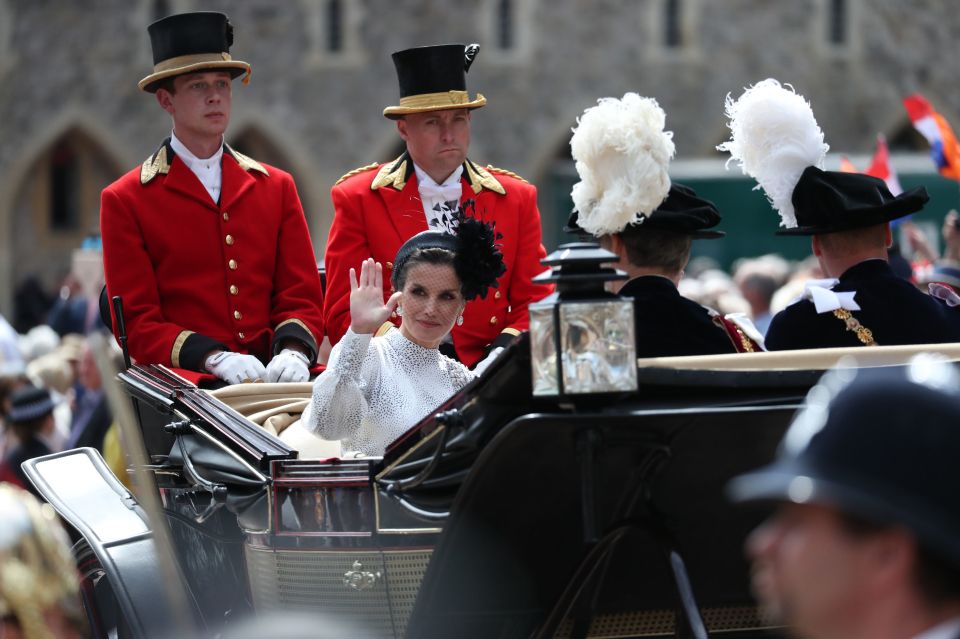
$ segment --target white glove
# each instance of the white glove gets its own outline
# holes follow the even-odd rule
[[[210,373],[230,384],[249,382],[262,381],[267,372],[262,364],[255,356],[225,351],[221,351],[207,358],[205,366]]]
[[[268,364],[265,371],[265,382],[304,382],[309,380],[309,359],[302,353],[293,349],[282,349]]]
[[[493,362],[504,351],[504,347],[496,347],[482,360],[475,365],[473,372],[477,375],[481,375]]]

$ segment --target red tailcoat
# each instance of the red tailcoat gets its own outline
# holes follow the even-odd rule
[[[510,173],[490,167],[484,169],[467,160],[464,165],[462,181],[462,201],[475,200],[475,215],[485,221],[494,221],[507,270],[499,280],[499,288],[489,290],[485,299],[477,298],[466,305],[463,325],[452,328],[453,341],[460,361],[471,366],[481,358],[486,347],[502,336],[508,338],[529,327],[528,305],[552,293],[552,286],[533,284],[531,279],[546,269],[540,263],[546,254],[541,242],[541,223],[535,187]],[[417,233],[428,229],[411,159],[405,154],[393,163],[368,167],[350,173],[333,187],[332,196],[335,212],[325,253],[327,283],[324,312],[325,325],[331,342],[336,344],[349,326],[349,268],[358,268],[363,260],[370,257],[384,265],[384,295],[389,295],[393,261],[400,246]]]
[[[141,364],[154,363],[200,371],[204,354],[215,348],[253,354],[267,363],[281,339],[296,339],[309,349],[313,360],[323,333],[321,288],[308,228],[294,182],[288,173],[258,163],[226,147],[222,158],[222,187],[219,205],[215,204],[197,177],[173,152],[168,141],[142,165],[107,187],[101,195],[101,227],[106,285],[110,296],[121,296],[130,355]]]

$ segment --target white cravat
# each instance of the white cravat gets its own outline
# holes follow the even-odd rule
[[[171,146],[174,152],[198,178],[214,202],[218,204],[220,195],[222,182],[222,171],[221,162],[223,154],[223,145],[209,158],[203,159],[196,157],[172,132],[171,137]]]
[[[455,226],[450,223],[451,213],[457,209],[462,193],[461,178],[464,166],[459,166],[443,183],[439,185],[422,169],[414,163],[418,183],[418,187],[427,223],[428,229],[451,232]]]
[[[811,280],[806,283],[804,292],[801,299],[808,299],[812,300],[818,313],[831,312],[842,308],[851,311],[861,310],[859,306],[854,299],[856,291],[839,292],[831,290],[839,281],[835,277],[825,279]]]

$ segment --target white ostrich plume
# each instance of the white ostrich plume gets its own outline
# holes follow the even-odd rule
[[[622,99],[602,98],[595,107],[588,108],[579,119],[570,143],[580,181],[574,185],[571,193],[580,226],[595,237],[620,232],[630,224],[643,222],[663,201],[671,188],[668,167],[675,150],[671,132],[664,131],[666,115],[654,99],[643,97],[631,92],[624,95]]]
[[[776,79],[767,79],[747,89],[739,99],[733,100],[729,94],[726,99],[725,110],[732,139],[719,145],[718,150],[730,152],[731,159],[739,163],[743,173],[757,180],[758,188],[762,187],[772,206],[780,213],[782,227],[794,228],[798,225],[792,201],[792,193],[804,170],[811,165],[821,168],[829,147],[824,141],[824,135],[817,123],[809,103],[788,85],[781,85]]]

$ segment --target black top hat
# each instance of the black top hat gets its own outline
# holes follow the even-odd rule
[[[911,530],[925,545],[960,567],[960,512],[956,505],[956,487],[960,478],[960,427],[960,394],[955,379],[957,372],[953,365],[928,360],[899,368],[860,369],[853,381],[843,386],[839,376],[852,372],[827,373],[835,377],[808,396],[808,408],[800,411],[784,438],[778,459],[771,465],[733,479],[727,488],[736,501],[770,500],[829,505],[847,513],[876,523],[901,525]],[[823,389],[830,395],[829,401],[821,400]]]
[[[620,233],[631,232],[641,232],[645,229],[665,230],[689,236],[695,239],[716,239],[725,236],[724,231],[710,230],[722,220],[716,205],[708,200],[698,197],[692,188],[673,182],[666,198],[651,215],[641,223],[628,226]],[[578,224],[579,213],[575,210],[569,217],[564,232],[581,234],[586,232]]]
[[[251,69],[248,63],[232,59],[228,51],[233,42],[233,28],[225,14],[214,12],[194,12],[169,16],[150,24],[148,28],[153,52],[154,72],[141,80],[138,85],[143,91],[156,92],[160,80],[183,74],[209,70],[221,70],[229,72],[234,79],[245,73],[244,83],[248,83]]]
[[[825,171],[811,165],[805,169],[792,193],[792,202],[796,211],[797,227],[777,230],[777,235],[816,235],[874,226],[921,210],[929,199],[926,188],[916,187],[895,197],[891,193],[883,180],[866,174]]]
[[[29,422],[41,418],[53,411],[55,404],[48,390],[30,386],[26,386],[15,391],[11,398],[11,407],[6,419],[11,423],[20,423]]]
[[[486,105],[486,99],[479,92],[472,101],[466,89],[465,75],[479,51],[479,45],[447,44],[419,47],[398,51],[392,54],[398,77],[400,92],[400,105],[384,108],[383,115],[394,120],[406,114],[451,109],[475,109]]]

